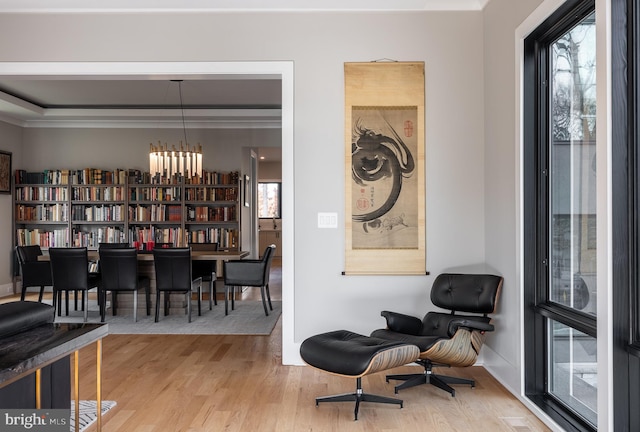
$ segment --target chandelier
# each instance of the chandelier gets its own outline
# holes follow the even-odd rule
[[[177,149],[174,144],[170,150],[166,142],[163,146],[159,141],[157,147],[150,143],[149,162],[149,169],[152,176],[159,175],[165,177],[181,176],[185,178],[189,179],[195,176],[202,177],[202,145],[190,147],[188,143],[181,87],[182,80],[172,80],[172,82],[178,82],[180,99],[180,105],[184,137],[184,144],[181,140]]]

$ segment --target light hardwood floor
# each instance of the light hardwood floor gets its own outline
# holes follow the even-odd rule
[[[281,326],[279,322],[270,336],[227,336],[109,335],[103,341],[103,400],[116,400],[117,406],[103,418],[103,431],[149,432],[188,431],[403,431],[505,431],[516,432],[549,430],[481,367],[442,370],[446,374],[476,379],[476,389],[458,385],[455,398],[432,386],[422,386],[402,391],[396,397],[404,399],[404,409],[395,405],[361,403],[358,422],[353,419],[354,403],[325,403],[315,407],[315,397],[355,391],[355,380],[332,375],[307,366],[282,366],[281,361]],[[80,352],[81,399],[95,399],[95,347],[91,345]],[[363,377],[363,391],[394,397],[392,384],[385,383],[384,372]],[[271,297],[279,300],[281,296],[276,264]],[[391,371],[397,373],[420,371],[418,366],[404,366]],[[248,290],[242,298],[259,298],[259,290]]]

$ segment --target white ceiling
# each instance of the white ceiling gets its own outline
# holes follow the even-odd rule
[[[183,79],[181,83],[171,81],[172,77],[157,77],[141,76],[133,78],[105,79],[89,77],[58,77],[51,79],[20,77],[0,77],[0,118],[11,123],[24,127],[50,126],[52,122],[64,122],[67,127],[71,122],[100,122],[105,126],[124,126],[124,122],[136,122],[136,127],[144,127],[151,123],[157,128],[159,122],[163,122],[168,126],[182,126],[182,114],[194,126],[209,127],[280,127],[281,107],[281,79],[268,76],[259,76],[222,75],[214,77]],[[182,87],[182,110],[181,105],[180,86]]]

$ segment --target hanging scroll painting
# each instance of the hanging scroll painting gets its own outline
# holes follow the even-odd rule
[[[346,145],[345,160],[347,209],[346,232],[345,274],[426,274],[425,256],[424,139],[424,63],[345,63],[345,87]]]

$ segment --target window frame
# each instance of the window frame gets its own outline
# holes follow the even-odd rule
[[[282,181],[258,181],[257,188],[257,193],[256,204],[258,208],[258,218],[266,220],[267,219],[281,219],[282,215]],[[260,207],[258,201],[260,194],[260,186],[264,184],[274,184],[278,185],[278,216],[272,217],[268,217],[260,216]]]
[[[523,194],[524,209],[523,216],[523,241],[524,263],[523,270],[524,292],[524,343],[525,395],[556,422],[568,431],[596,431],[595,427],[547,391],[547,377],[549,353],[547,333],[549,320],[554,320],[595,338],[597,333],[597,318],[558,303],[549,300],[550,245],[550,192],[549,187],[551,134],[548,113],[550,109],[548,47],[568,30],[595,11],[595,0],[570,0],[565,3],[524,40],[523,121],[523,177],[524,181]]]

